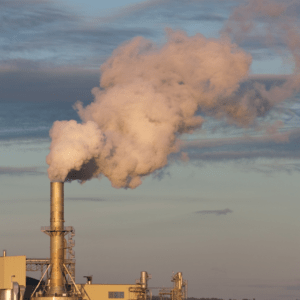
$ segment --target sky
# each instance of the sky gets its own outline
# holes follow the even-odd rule
[[[151,95],[147,109],[157,106],[167,115],[166,122],[174,117],[170,144],[159,143],[165,140],[158,135],[157,142],[161,147],[151,152],[151,164],[161,149],[165,149],[162,162],[149,170],[124,175],[125,181],[118,181],[105,169],[84,183],[75,181],[65,183],[65,224],[76,228],[76,282],[83,283],[85,275],[93,275],[93,283],[134,283],[142,270],[151,274],[150,287],[171,287],[171,272],[183,272],[183,277],[188,280],[188,297],[216,297],[226,299],[299,299],[300,287],[299,188],[300,170],[300,79],[300,26],[299,22],[300,4],[296,1],[155,0],[151,1],[34,0],[12,1],[0,0],[1,31],[0,46],[0,190],[0,249],[6,249],[8,255],[25,255],[29,258],[49,257],[49,238],[39,230],[41,226],[49,226],[50,181],[48,177],[46,157],[54,148],[55,138],[50,139],[49,132],[55,121],[75,120],[77,125],[95,120],[105,137],[110,142],[105,126],[114,126],[108,107],[112,103],[117,116],[126,123],[135,118],[136,106],[127,107],[121,100],[123,94],[138,90],[135,94]],[[126,149],[127,141],[125,134],[117,141],[114,149]],[[195,107],[192,111],[176,110],[187,98],[190,102],[184,108]],[[131,152],[138,157],[142,151],[138,142]],[[132,160],[131,153],[120,154],[125,161]],[[172,115],[160,104],[167,100]],[[99,110],[100,120],[93,119],[92,113]],[[178,76],[178,86],[173,87],[173,76]],[[147,128],[142,125],[142,136],[146,136]],[[78,108],[77,101],[82,101],[82,106]],[[163,84],[170,79],[168,88]]]

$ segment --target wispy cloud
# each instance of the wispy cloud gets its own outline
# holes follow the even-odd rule
[[[228,209],[218,210],[203,210],[194,212],[197,214],[204,215],[214,215],[218,216],[222,215],[226,215],[233,212],[232,210],[227,208]]]
[[[284,143],[288,142],[291,135],[292,135],[292,130],[287,132],[276,133],[272,134],[259,136],[255,136],[245,135],[238,137],[219,138],[213,139],[204,139],[188,141],[184,141],[182,147],[184,149],[192,149],[213,148],[231,145],[231,146],[238,145],[260,144],[279,143]]]
[[[0,167],[0,176],[3,175],[14,176],[33,175],[35,176],[40,175],[45,175],[47,174],[46,171],[41,171],[43,170],[39,167]]]
[[[77,16],[69,12],[66,7],[60,6],[56,6],[52,1],[30,0],[24,0],[20,2],[11,1],[7,0],[1,0],[0,3],[1,10],[0,11],[1,20],[1,24],[3,32],[7,33],[12,32],[17,29],[22,31],[31,30],[41,26],[55,24],[59,22],[65,23],[79,20],[79,16]]]
[[[296,172],[300,172],[300,163],[297,162],[291,163],[280,162],[276,161],[277,162],[267,163],[246,164],[244,164],[239,168],[243,171],[252,171],[265,174],[271,176],[276,173],[286,173],[290,175]]]
[[[213,22],[219,26],[226,21],[231,8],[240,3],[239,1],[205,0],[195,0],[191,1],[179,0],[159,0],[145,1],[132,5],[124,6],[108,15],[97,18],[83,15],[69,7],[50,0],[45,1],[37,0],[25,0],[21,2],[0,0],[0,23],[2,30],[2,38],[0,44],[1,61],[13,62],[18,59],[40,61],[48,62],[58,65],[85,65],[90,64],[98,67],[103,61],[103,56],[108,56],[117,45],[137,35],[155,38],[161,38],[166,26],[183,27],[190,22]],[[266,48],[264,36],[251,36],[245,38],[243,46],[249,50]],[[300,7],[295,3],[288,6],[286,14],[290,16],[299,16]],[[282,46],[282,42],[279,38],[275,44]],[[34,63],[30,63],[28,67],[35,67]]]
[[[78,68],[47,68],[45,65],[36,70],[32,70],[16,69],[20,66],[13,64],[9,66],[13,69],[9,70],[0,71],[0,81],[1,97],[0,101],[5,103],[12,101],[41,102],[45,102],[49,101],[54,102],[74,102],[78,100],[83,101],[91,100],[91,89],[99,84],[99,70],[86,70]],[[8,69],[9,63],[6,65]],[[60,110],[56,113],[60,114]],[[49,115],[44,116],[49,118]]]
[[[250,160],[263,158],[272,159],[300,159],[300,150],[298,146],[300,141],[300,130],[298,129],[282,132],[275,132],[278,131],[274,128],[268,127],[269,133],[256,136],[245,135],[237,137],[220,138],[210,139],[200,139],[189,141],[184,141],[182,145],[182,150],[187,154],[189,161],[200,162],[225,161]],[[294,168],[289,164],[284,170],[298,170],[298,166],[294,164]],[[273,128],[276,131],[272,133]]]
[[[18,2],[0,0],[0,23],[2,30],[2,36],[0,44],[0,52],[1,56],[0,65],[0,70],[9,65],[14,67],[19,66],[30,69],[39,67],[40,61],[56,65],[85,65],[94,63],[93,67],[98,66],[104,61],[99,61],[99,57],[108,55],[118,45],[126,40],[130,39],[137,35],[152,36],[154,31],[149,28],[143,28],[143,26],[128,26],[113,24],[108,20],[104,23],[79,14],[66,6],[58,5],[53,1],[37,1],[25,0],[20,3]]]
[[[300,291],[300,285],[295,285],[293,286],[288,286],[287,285],[286,290],[299,291]]]
[[[286,151],[274,151],[270,150],[270,151],[266,150],[258,151],[236,151],[222,151],[211,153],[195,153],[189,154],[190,160],[199,161],[233,161],[237,160],[266,158],[271,159],[300,159],[300,153],[294,153]]]
[[[181,18],[182,20],[193,21],[206,22],[204,21],[215,22],[223,22],[227,19],[226,18],[220,15],[214,14],[193,14],[195,15],[188,16],[184,16]]]
[[[300,289],[300,285],[298,284],[281,284],[277,283],[279,284],[259,284],[247,285],[247,287],[258,289],[282,289],[292,291],[299,291]]]
[[[221,0],[214,0],[215,5],[212,9],[211,1],[195,0],[191,1],[179,0],[148,0],[150,1],[145,1],[125,7],[105,18],[101,18],[102,21],[110,21],[120,19],[136,17],[139,19],[142,18],[147,21],[152,18],[159,20],[165,19],[164,22],[183,21],[197,21],[201,22],[205,21],[222,22],[227,19],[220,14],[216,14],[216,5],[221,12],[224,8],[233,5]]]
[[[102,202],[106,201],[105,199],[101,198],[85,197],[68,197],[66,198],[65,199],[65,200],[74,201],[85,201],[98,202]]]
[[[20,3],[14,1],[0,0],[0,24],[3,32],[0,44],[0,70],[5,65],[19,66],[23,68],[37,68],[40,62],[45,62],[56,65],[79,65],[91,68],[98,67],[111,52],[121,43],[138,35],[159,39],[163,37],[165,27],[169,26],[179,28],[195,22],[212,22],[220,28],[221,24],[225,22],[232,6],[237,5],[240,1],[204,0],[199,1],[171,0],[161,0],[145,1],[132,5],[126,6],[114,11],[109,16],[93,17],[83,15],[67,6],[59,5],[55,1],[25,0]],[[248,36],[241,45],[249,50],[266,49],[264,36]],[[300,10],[300,5],[295,5],[289,15]],[[278,40],[276,45],[285,46]]]

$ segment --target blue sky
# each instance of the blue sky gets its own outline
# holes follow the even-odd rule
[[[182,136],[182,149],[189,157],[188,161],[181,160],[177,154],[170,154],[168,166],[144,178],[142,185],[133,190],[112,188],[108,178],[93,179],[83,184],[75,182],[65,184],[65,221],[76,228],[76,282],[84,282],[83,276],[93,274],[95,283],[133,283],[143,269],[153,275],[149,286],[171,286],[170,277],[173,271],[182,271],[189,284],[189,297],[200,297],[275,299],[297,299],[300,290],[299,223],[300,113],[299,94],[291,93],[264,113],[258,114],[255,124],[244,127],[207,115],[203,128]],[[189,36],[200,33],[207,37],[220,38],[220,32],[235,9],[241,5],[248,5],[246,1],[197,0],[149,1],[54,1],[25,0],[20,3],[0,0],[1,29],[0,52],[0,179],[1,192],[0,203],[0,245],[11,255],[25,255],[30,258],[49,256],[49,238],[39,231],[40,227],[49,225],[49,183],[46,160],[50,144],[49,131],[54,121],[74,119],[81,122],[73,106],[78,99],[87,105],[94,100],[90,90],[100,83],[100,66],[120,44],[137,36],[142,36],[160,45],[165,43],[165,28],[185,30]],[[238,34],[230,38],[253,57],[250,76],[243,84],[239,95],[255,89],[257,83],[268,87],[282,84],[295,68],[295,62],[279,31],[266,43],[267,29],[277,23],[272,19],[261,17],[254,20],[256,30],[239,38]],[[287,8],[284,22],[291,22],[298,33],[300,4],[290,1],[281,1]],[[300,53],[295,42],[295,53]]]

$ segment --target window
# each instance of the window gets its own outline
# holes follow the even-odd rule
[[[108,292],[108,298],[124,298],[124,292]]]

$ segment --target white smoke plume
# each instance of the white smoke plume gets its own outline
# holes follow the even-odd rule
[[[201,127],[203,118],[194,114],[200,109],[216,116],[228,115],[237,122],[248,122],[255,117],[255,113],[249,110],[240,103],[234,101],[230,102],[230,97],[237,89],[241,80],[247,76],[251,62],[251,57],[235,45],[226,40],[207,39],[200,34],[190,38],[182,31],[173,32],[169,30],[167,43],[161,48],[144,38],[138,37],[116,49],[112,56],[101,68],[101,77],[100,88],[93,88],[94,102],[84,108],[79,102],[76,107],[84,124],[77,124],[74,120],[70,121],[55,122],[50,132],[52,140],[50,153],[47,157],[49,179],[53,181],[61,181],[75,179],[83,180],[103,174],[109,179],[114,187],[125,187],[134,188],[141,184],[141,178],[166,165],[168,161],[168,154],[179,151],[177,143],[179,135]],[[219,99],[229,98],[220,105]]]
[[[252,59],[250,55],[233,43],[226,37],[219,39],[208,39],[200,34],[190,37],[181,31],[167,30],[167,41],[163,46],[159,46],[148,40],[138,37],[120,46],[101,67],[100,87],[92,90],[94,101],[84,108],[80,102],[75,106],[82,121],[82,125],[73,120],[69,121],[55,122],[50,132],[52,141],[47,161],[49,165],[48,174],[51,181],[79,180],[83,182],[94,177],[106,176],[116,188],[134,188],[141,184],[143,177],[167,165],[169,154],[180,151],[180,135],[200,128],[204,120],[201,116],[206,115],[224,119],[231,123],[246,127],[252,124],[258,116],[262,116],[277,102],[282,100],[294,91],[295,85],[293,81],[289,81],[290,86],[278,87],[277,92],[267,90],[264,86],[256,86],[241,95],[240,86],[248,77]],[[280,6],[273,13],[280,14]],[[268,9],[263,7],[264,12]]]

